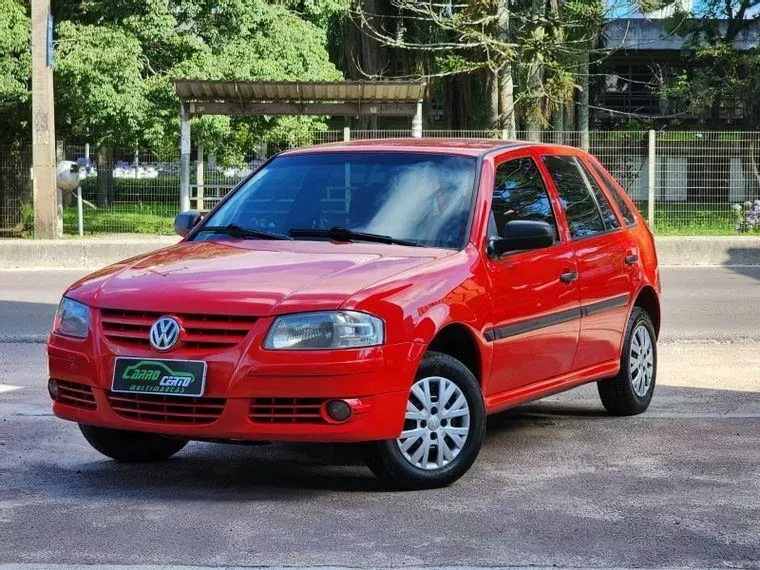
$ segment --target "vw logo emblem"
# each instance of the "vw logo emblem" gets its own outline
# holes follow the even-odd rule
[[[180,333],[180,325],[174,318],[168,317],[162,317],[152,325],[150,332],[150,343],[153,348],[158,351],[168,351],[176,344],[179,339]]]

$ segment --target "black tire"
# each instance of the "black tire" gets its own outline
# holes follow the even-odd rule
[[[166,460],[184,448],[189,440],[154,434],[120,430],[79,424],[80,431],[91,446],[104,455],[117,461],[128,463],[140,463]]]
[[[469,411],[469,428],[466,438],[457,455],[442,467],[429,470],[413,465],[403,456],[396,439],[371,442],[364,446],[364,457],[369,468],[388,486],[395,489],[420,489],[441,487],[451,484],[467,472],[477,458],[484,438],[486,421],[484,402],[480,388],[475,378],[468,368],[458,360],[446,354],[430,351],[423,357],[414,382],[431,377],[442,377],[454,383],[465,397]],[[436,454],[441,453],[439,443],[431,443]],[[444,430],[444,421],[451,422],[446,424],[454,427],[453,420],[440,420],[441,429]]]
[[[657,368],[657,351],[655,330],[650,315],[642,308],[637,306],[633,309],[626,327],[625,339],[623,345],[620,370],[617,376],[597,382],[599,394],[603,405],[610,414],[620,416],[636,415],[645,411],[650,404],[655,388]],[[638,395],[634,389],[633,379],[630,368],[631,358],[631,346],[633,333],[640,327],[645,327],[649,333],[652,349],[653,362],[651,383],[645,393]]]

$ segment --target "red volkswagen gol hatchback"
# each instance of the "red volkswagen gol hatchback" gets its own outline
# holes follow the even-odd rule
[[[413,488],[447,485],[465,473],[475,460],[484,438],[486,415],[596,380],[603,406],[614,415],[639,414],[648,407],[655,387],[660,284],[652,235],[636,209],[609,173],[590,155],[569,147],[488,140],[418,140],[355,142],[284,152],[258,169],[203,218],[196,212],[181,213],[174,224],[184,240],[176,246],[116,264],[80,280],[64,294],[49,341],[49,389],[56,416],[78,423],[87,441],[100,452],[122,462],[165,460],[191,440],[263,440],[364,442],[369,468],[394,487]]]

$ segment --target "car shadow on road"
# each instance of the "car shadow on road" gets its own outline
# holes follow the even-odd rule
[[[186,449],[168,461],[149,464],[123,464],[105,459],[65,466],[59,464],[54,467],[78,481],[77,492],[89,496],[114,497],[126,494],[132,497],[146,496],[168,500],[237,500],[272,501],[300,497],[309,492],[320,493],[333,491],[346,493],[382,491],[384,487],[365,466],[359,445],[270,443],[254,445],[237,445],[191,442]],[[72,487],[64,485],[70,493]]]
[[[262,501],[302,500],[305,495],[329,492],[352,493],[381,493],[387,490],[365,465],[360,444],[269,443],[242,445],[191,442],[183,451],[168,461],[149,464],[122,464],[104,458],[83,462],[63,461],[41,465],[33,473],[46,473],[46,482],[40,482],[50,493],[68,497],[97,498],[140,497],[170,501],[175,500],[239,500]],[[560,417],[588,417],[604,415],[603,411],[591,408],[585,401],[571,402],[546,401],[530,404],[489,417],[487,439],[503,437],[505,433],[553,426]]]

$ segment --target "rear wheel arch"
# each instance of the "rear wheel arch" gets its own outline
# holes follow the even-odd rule
[[[653,287],[646,285],[638,293],[634,302],[634,306],[638,306],[646,311],[650,317],[654,326],[656,336],[659,338],[661,318],[661,312],[659,299]]]

